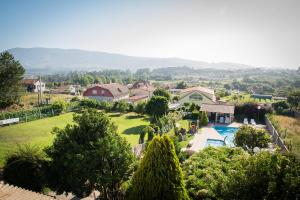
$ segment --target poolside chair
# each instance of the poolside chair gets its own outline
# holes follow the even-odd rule
[[[225,118],[225,123],[228,124],[230,123],[230,118],[228,117]]]
[[[256,125],[256,123],[254,119],[251,119],[250,123],[253,125]]]
[[[242,123],[247,124],[248,124],[248,119],[246,118],[244,118],[244,122]]]
[[[220,123],[224,123],[224,117],[220,117],[220,121],[219,119]]]

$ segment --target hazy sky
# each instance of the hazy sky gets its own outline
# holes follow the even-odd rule
[[[136,56],[159,57],[177,57],[212,62],[235,62],[260,66],[276,66],[295,67],[300,66],[300,0],[199,0],[195,1],[187,0],[137,0],[122,0],[118,1],[110,0],[105,1],[95,0],[0,0],[0,51],[16,47],[44,47],[71,48],[118,53]]]

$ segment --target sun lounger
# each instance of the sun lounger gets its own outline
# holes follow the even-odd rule
[[[244,122],[242,123],[247,124],[248,124],[248,119],[246,118],[244,118]]]
[[[224,123],[224,117],[220,117],[220,121],[219,119],[220,123]]]
[[[230,118],[228,117],[225,118],[225,123],[228,124],[230,123]]]
[[[250,123],[253,125],[256,125],[256,123],[254,119],[251,119]]]

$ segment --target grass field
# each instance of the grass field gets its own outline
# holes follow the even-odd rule
[[[295,118],[284,116],[277,115],[273,115],[272,118],[272,122],[276,128],[280,133],[281,137],[285,140],[286,144],[292,144],[292,146],[291,150],[299,157],[300,157],[300,120]]]
[[[72,119],[73,113],[61,114],[63,115],[43,119],[30,122],[13,125],[8,126],[0,128],[0,168],[3,164],[3,160],[6,154],[13,151],[17,148],[18,144],[30,144],[40,146],[41,148],[51,144],[54,138],[54,135],[50,133],[55,126],[62,128],[68,123],[72,123]],[[118,127],[118,133],[122,134],[128,141],[132,145],[138,144],[139,133],[149,122],[145,117],[136,115],[135,113],[131,113],[120,115],[110,113],[108,114]]]

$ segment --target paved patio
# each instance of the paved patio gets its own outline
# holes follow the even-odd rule
[[[186,153],[187,152],[190,154],[192,154],[201,150],[204,148],[205,148],[207,139],[221,140],[224,141],[224,137],[219,134],[213,127],[202,127],[199,132],[195,134],[194,138],[188,143],[192,146],[191,147],[186,149]]]

